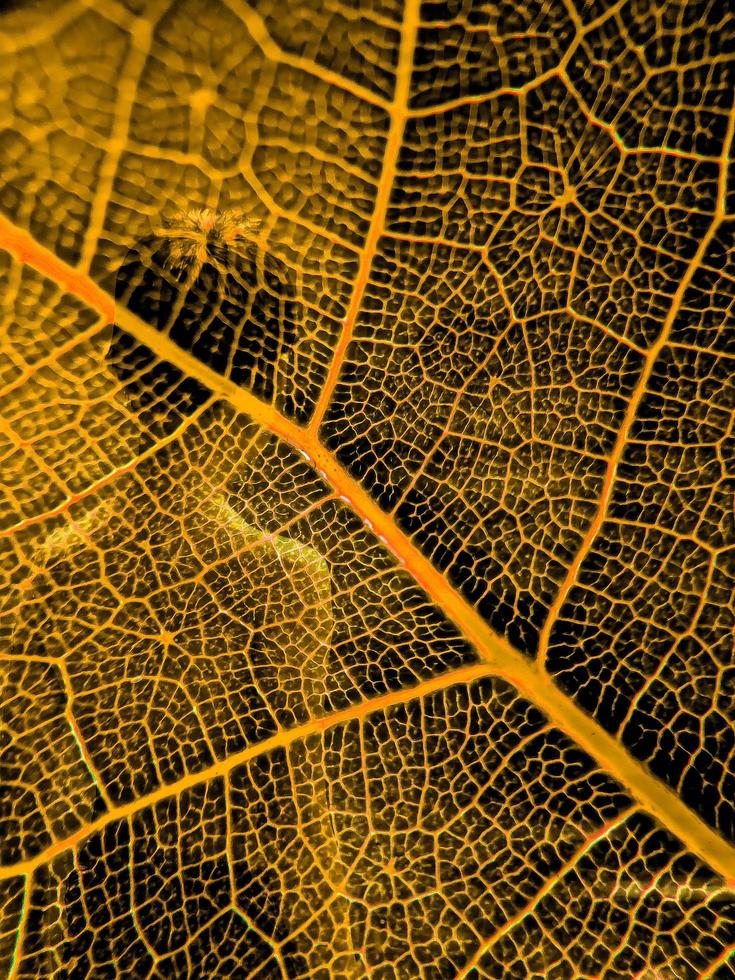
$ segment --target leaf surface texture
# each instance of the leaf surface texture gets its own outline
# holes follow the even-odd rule
[[[735,774],[734,770],[735,414],[733,291],[735,24],[725,5],[713,2],[363,3],[113,0],[96,3],[9,3],[0,13],[0,273],[3,279],[0,390],[2,601],[0,605],[0,969],[9,977],[719,978],[735,976]]]

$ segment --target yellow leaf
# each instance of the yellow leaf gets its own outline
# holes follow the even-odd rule
[[[0,13],[0,276],[0,413],[2,593],[0,613],[0,971],[7,977],[727,978],[735,949],[735,818],[733,638],[735,579],[732,185],[735,125],[732,16],[716,3],[377,3],[108,0],[7,4]]]

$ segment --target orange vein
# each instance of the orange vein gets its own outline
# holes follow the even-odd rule
[[[106,324],[113,323],[115,312],[115,304],[111,297],[87,276],[81,273],[65,262],[49,250],[40,245],[29,233],[10,222],[4,215],[0,214],[0,247],[8,251],[23,263],[27,263],[47,278],[100,314]]]
[[[624,418],[611,452],[595,514],[561,585],[547,617],[539,638],[538,663],[544,670],[551,631],[570,592],[576,583],[581,566],[588,555],[606,517],[617,473],[617,469],[627,445],[631,428],[647,389],[654,366],[662,350],[668,342],[673,325],[681,309],[685,295],[696,272],[699,268],[714,237],[726,216],[727,174],[731,148],[735,137],[735,103],[729,114],[727,131],[720,160],[720,170],[716,203],[713,219],[688,265],[674,294],[659,336],[647,352],[639,378],[628,403]]]
[[[673,790],[653,776],[645,766],[629,754],[618,741],[557,688],[537,664],[524,657],[503,638],[493,632],[482,617],[445,578],[366,492],[321,444],[312,428],[306,429],[283,417],[275,408],[221,376],[126,309],[120,308],[114,315],[119,325],[157,354],[228,400],[232,406],[305,455],[316,467],[323,478],[379,538],[449,620],[453,622],[477,652],[479,658],[499,676],[507,680],[623,786],[639,805],[679,838],[691,852],[699,856],[729,883],[735,884],[735,846],[725,840],[684,804]],[[27,261],[47,276],[59,272],[58,282],[68,289],[73,281],[81,287],[77,295],[89,302],[96,295],[98,313],[115,306],[99,288],[73,271],[28,234],[17,229],[3,241],[6,219],[0,217],[0,247],[18,246]],[[446,684],[448,674],[436,684]]]
[[[126,62],[116,83],[117,99],[113,124],[107,140],[107,147],[96,182],[89,222],[80,263],[83,268],[89,269],[104,227],[105,214],[121,158],[130,135],[131,121],[140,79],[152,44],[155,24],[159,11],[148,9],[145,18],[139,18],[130,25],[128,41],[129,48]]]
[[[16,935],[8,972],[7,976],[7,980],[16,980],[22,957],[22,953],[25,943],[25,934],[30,910],[31,900],[30,894],[32,886],[31,880],[26,880],[23,885],[23,891],[22,902],[18,924],[16,928]]]
[[[697,980],[714,980],[720,967],[729,963],[731,959],[735,958],[735,941],[722,950],[722,952],[709,964],[707,968],[699,974]]]
[[[188,774],[176,781],[162,786],[130,802],[114,806],[99,817],[68,836],[55,842],[30,859],[12,865],[0,867],[0,880],[31,874],[38,868],[68,850],[75,848],[88,838],[116,821],[129,818],[142,811],[203,783],[225,775],[259,756],[291,745],[297,741],[339,725],[362,719],[375,712],[441,691],[452,684],[467,684],[491,674],[490,667],[475,664],[457,669],[407,688],[371,699],[323,718],[316,719],[287,730],[282,730],[262,741],[223,759],[200,771]]]
[[[629,818],[637,812],[633,806],[603,825],[590,835],[568,860],[550,877],[532,899],[482,943],[477,951],[457,975],[457,980],[463,980],[480,962],[484,956],[497,941],[507,934],[525,918],[534,912],[543,899],[547,896],[595,845],[627,822]]]
[[[252,38],[266,57],[275,64],[284,64],[308,75],[316,77],[321,83],[343,90],[359,100],[383,108],[389,108],[389,101],[368,87],[347,76],[286,49],[278,44],[270,33],[263,17],[254,7],[239,0],[226,0],[226,5],[243,23]],[[378,26],[374,11],[370,15],[370,19]],[[384,22],[379,26],[388,27]]]
[[[316,432],[319,428],[334,391],[345,357],[347,349],[352,339],[355,324],[362,302],[380,237],[383,231],[407,119],[411,80],[419,20],[420,0],[408,0],[405,9],[396,77],[395,95],[390,111],[390,124],[372,218],[360,258],[357,276],[338,340],[326,379],[313,413],[310,427]]]
[[[84,490],[72,493],[68,491],[64,500],[55,506],[22,519],[11,525],[0,529],[0,539],[16,535],[21,531],[31,526],[42,523],[71,510],[74,505],[90,497],[105,487],[110,485],[124,475],[135,471],[143,461],[153,456],[170,444],[180,439],[182,435],[212,404],[215,399],[211,398],[190,416],[186,417],[174,430],[131,458],[128,462],[115,467],[99,478],[87,484]]]

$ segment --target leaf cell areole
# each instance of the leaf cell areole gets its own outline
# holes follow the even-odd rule
[[[733,13],[714,0],[491,3],[138,0],[97,5],[39,0],[0,9],[0,280],[0,549],[0,974],[9,978],[124,977],[726,978],[735,969],[733,647],[735,568],[732,233],[735,85]]]

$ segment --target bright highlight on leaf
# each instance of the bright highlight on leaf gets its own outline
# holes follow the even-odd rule
[[[11,978],[665,978],[735,977],[735,381],[733,220],[735,196],[735,16],[716,0],[308,3],[229,0],[18,0],[0,10],[0,279],[0,548],[0,976]]]

